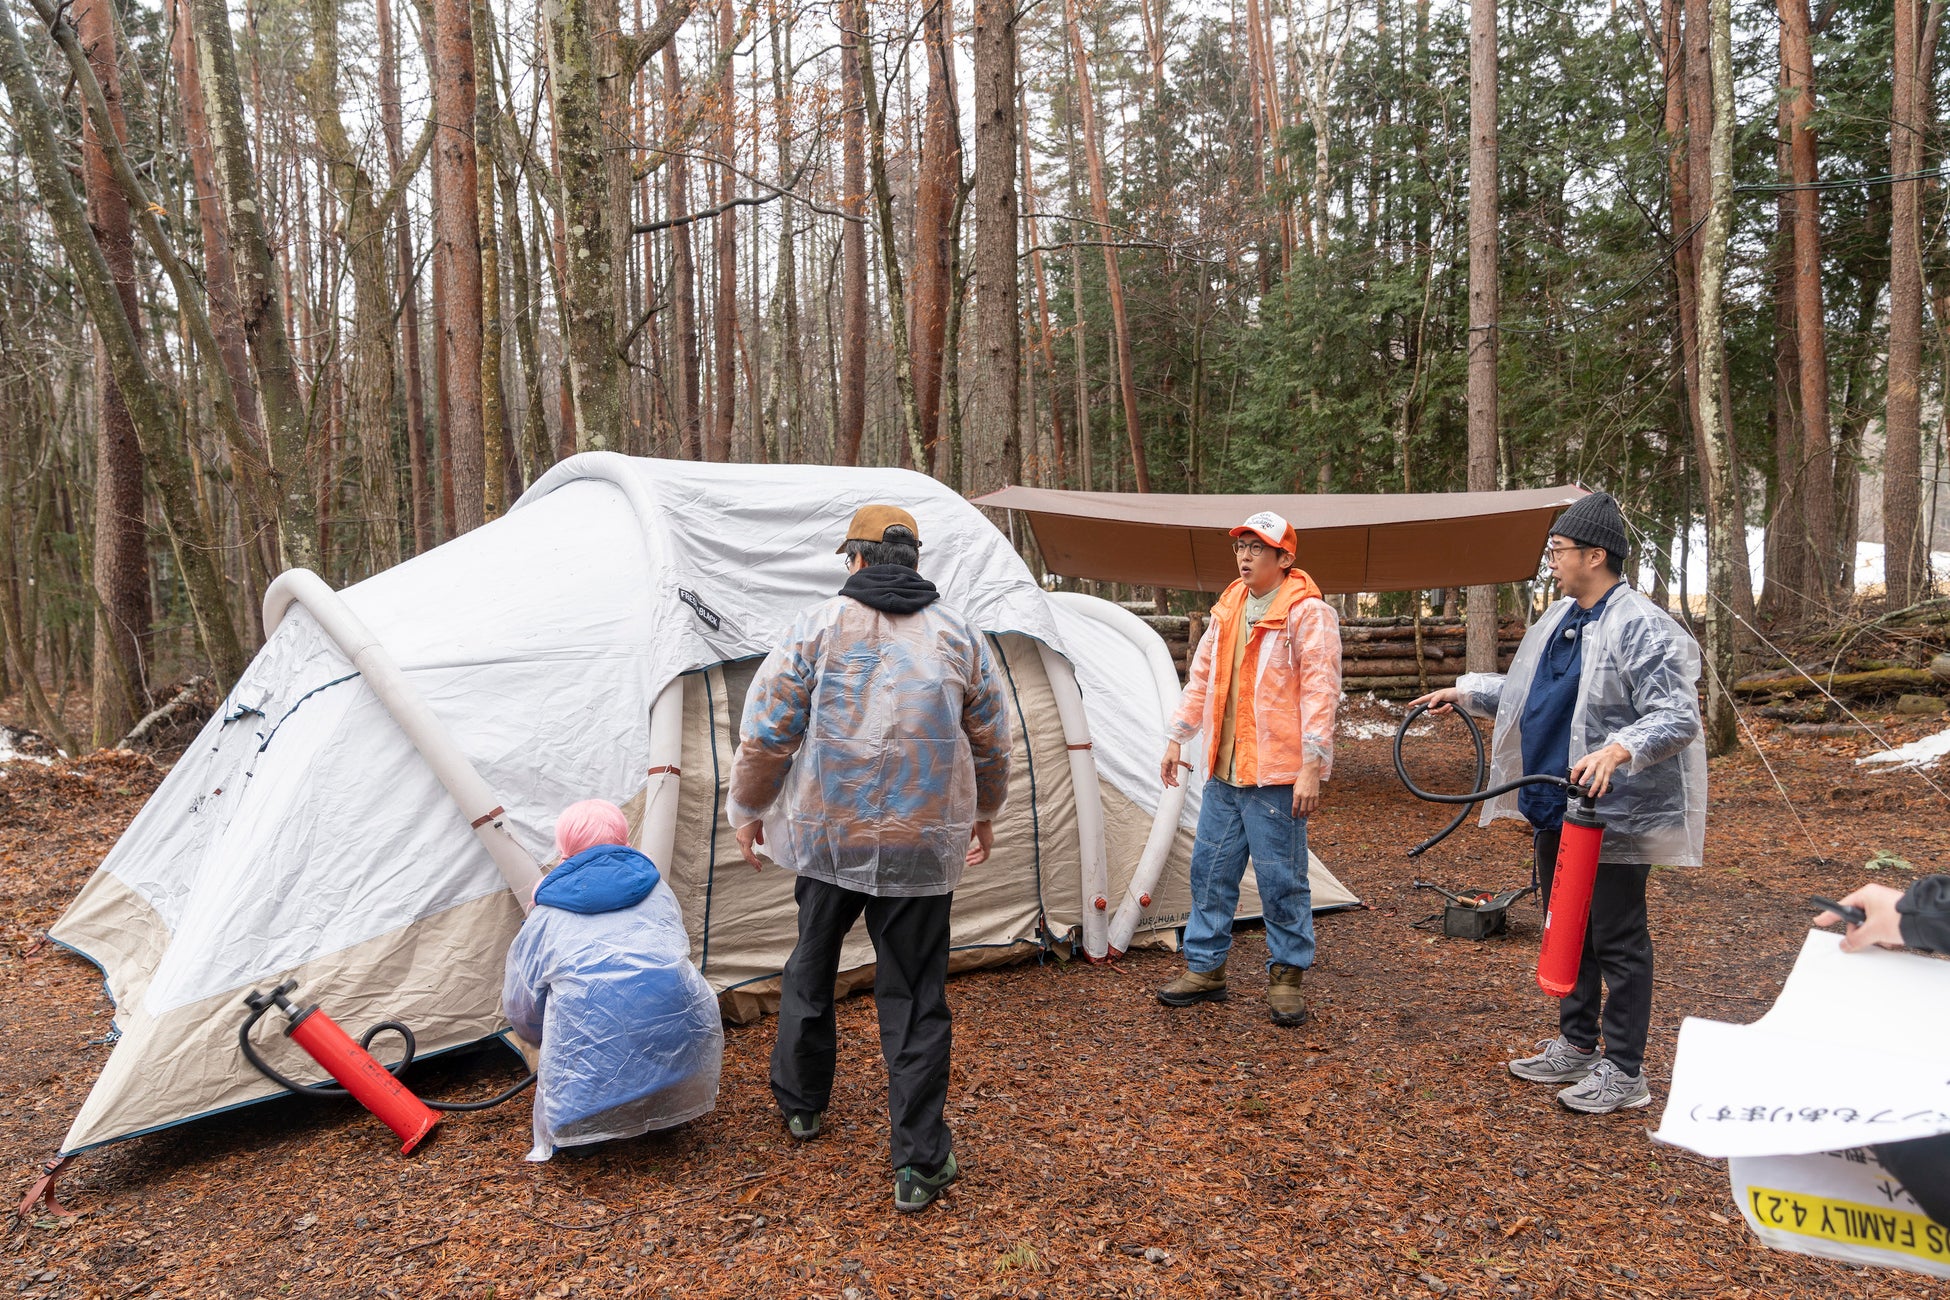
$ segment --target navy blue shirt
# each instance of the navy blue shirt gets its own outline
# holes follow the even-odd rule
[[[1524,775],[1568,776],[1571,726],[1581,678],[1584,636],[1602,613],[1616,584],[1588,610],[1573,604],[1552,631],[1539,660],[1521,711],[1521,752]],[[1518,810],[1538,829],[1548,829],[1562,824],[1567,806],[1566,790],[1556,785],[1527,785],[1518,790]]]

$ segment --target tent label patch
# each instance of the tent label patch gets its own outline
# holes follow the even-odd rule
[[[1894,1208],[1883,1208],[1808,1194],[1749,1185],[1746,1190],[1751,1217],[1761,1226],[1846,1245],[1899,1252],[1936,1263],[1950,1265],[1950,1231],[1923,1215]]]

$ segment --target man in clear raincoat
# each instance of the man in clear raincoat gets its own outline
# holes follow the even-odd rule
[[[760,668],[748,695],[729,784],[728,815],[745,858],[758,868],[757,844],[798,875],[799,938],[782,974],[778,1037],[771,1061],[771,1086],[791,1137],[806,1141],[819,1134],[837,1061],[834,989],[842,941],[863,913],[876,954],[875,998],[886,1069],[897,1210],[922,1210],[959,1174],[944,1114],[952,1026],[945,993],[952,898],[964,868],[986,861],[1008,785],[1010,745],[1004,690],[981,631],[940,600],[937,589],[917,572],[921,539],[910,513],[879,504],[856,511],[841,547],[849,576],[839,595],[802,615]]]
[[[1653,993],[1653,954],[1647,921],[1646,886],[1652,865],[1700,865],[1705,831],[1706,767],[1698,694],[1701,659],[1695,640],[1666,612],[1622,581],[1628,545],[1622,513],[1610,494],[1593,493],[1573,504],[1554,524],[1545,555],[1563,596],[1527,631],[1507,675],[1473,673],[1416,701],[1440,712],[1452,705],[1495,722],[1490,783],[1544,773],[1565,776],[1598,792],[1596,815],[1605,826],[1582,961],[1575,989],[1559,1003],[1559,1036],[1538,1044],[1538,1054],[1509,1062],[1510,1073],[1530,1081],[1565,1085],[1558,1100],[1574,1111],[1598,1114],[1647,1105],[1652,1098],[1642,1070]],[[1567,797],[1563,787],[1532,785],[1490,801],[1482,820],[1521,815],[1531,823],[1546,908],[1549,901]]]

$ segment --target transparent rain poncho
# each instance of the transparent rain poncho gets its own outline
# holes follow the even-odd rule
[[[741,721],[741,742],[731,774],[728,816],[734,828],[762,819],[767,853],[779,864],[807,877],[876,896],[931,896],[953,891],[959,883],[974,822],[994,818],[1006,797],[1010,742],[1004,687],[981,633],[939,601],[915,613],[891,615],[841,596],[802,615],[756,673]]]
[[[632,1136],[676,1125],[713,1109],[718,1089],[724,1041],[718,1001],[689,959],[690,945],[678,902],[668,884],[658,883],[637,903],[615,910],[587,913],[537,905],[510,948],[504,983],[504,1008],[516,1033],[541,1048],[534,1108],[534,1146],[527,1159],[545,1162],[557,1148]]]
[[[1641,592],[1617,589],[1598,619],[1584,634],[1581,677],[1571,725],[1570,762],[1616,741],[1632,754],[1631,762],[1615,771],[1609,792],[1597,802],[1596,813],[1605,826],[1601,861],[1681,866],[1701,864],[1705,831],[1707,773],[1697,689],[1701,671],[1701,654],[1691,635]],[[1473,716],[1496,720],[1489,783],[1500,784],[1522,775],[1521,714],[1537,663],[1572,601],[1557,600],[1525,635],[1507,675],[1469,673],[1457,679],[1460,706]],[[1481,821],[1520,816],[1514,791],[1486,803]]]

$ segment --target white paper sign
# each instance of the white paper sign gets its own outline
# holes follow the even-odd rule
[[[1755,1233],[1770,1247],[1857,1263],[1899,1268],[1950,1279],[1950,1230],[1932,1221],[1868,1150],[1856,1149],[1811,1155],[1734,1158],[1728,1162],[1734,1198]]]
[[[1841,1150],[1950,1132],[1950,962],[1887,950],[1843,954],[1837,934],[1812,930],[1774,1007],[1755,1024],[1743,1026],[1689,1017],[1682,1025],[1668,1100],[1655,1138],[1712,1157],[1794,1155]]]

